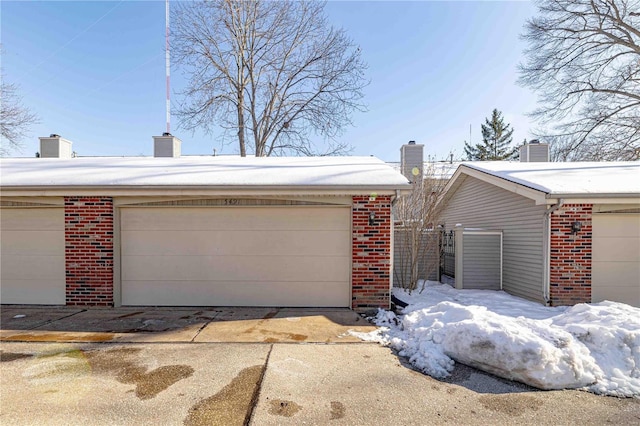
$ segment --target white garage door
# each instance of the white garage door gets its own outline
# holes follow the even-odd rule
[[[0,214],[0,303],[7,304],[65,304],[65,269],[64,212],[62,208],[2,208]]]
[[[617,301],[640,307],[640,214],[630,213],[626,214],[604,213],[593,215],[592,301],[597,302],[604,300]]]
[[[167,207],[121,208],[121,265],[122,305],[204,306],[293,306],[346,307],[350,306],[350,208],[300,207],[268,207],[204,208],[193,207],[173,208]]]

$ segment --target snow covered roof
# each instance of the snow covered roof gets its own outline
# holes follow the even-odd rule
[[[464,173],[464,167],[475,170],[554,196],[599,196],[603,195],[618,196],[640,196],[640,162],[515,162],[492,161],[488,162],[464,162],[458,172]]]
[[[443,161],[439,162],[425,163],[425,169],[430,171],[426,173],[431,173],[434,179],[446,180],[452,178],[459,165],[463,163],[459,162],[450,162]]]
[[[442,180],[446,180],[451,178],[460,164],[463,164],[460,162],[438,161],[423,161],[424,178],[429,178]],[[401,162],[386,162],[397,171],[401,172]]]
[[[34,188],[81,187],[153,187],[278,188],[338,189],[343,188],[375,190],[410,189],[407,179],[384,162],[374,157],[284,157],[192,156],[177,158],[129,157],[84,157],[68,159],[50,158],[5,158],[0,160],[0,186],[3,190],[29,187]]]

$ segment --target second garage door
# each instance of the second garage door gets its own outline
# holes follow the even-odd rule
[[[178,208],[165,207],[121,208],[121,278],[123,305],[207,306],[293,306],[346,307],[350,306],[350,209],[343,207],[313,207],[303,206],[272,207],[200,207]]]
[[[50,208],[4,208],[0,210],[0,303],[5,304],[65,304],[65,253],[64,210],[60,206]]]
[[[640,307],[640,214],[634,213],[605,213],[593,215],[593,223],[592,302],[598,302],[604,300],[622,302],[633,306]]]

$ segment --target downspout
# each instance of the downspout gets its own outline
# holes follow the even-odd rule
[[[546,306],[550,306],[551,302],[550,297],[550,263],[551,219],[551,215],[560,208],[561,208],[564,203],[564,199],[559,199],[557,204],[552,205],[545,213],[544,218],[544,224],[546,232],[546,239],[543,252],[544,277],[543,278],[543,295]]]
[[[394,253],[395,248],[394,243],[395,238],[394,235],[395,229],[394,206],[398,201],[401,195],[400,190],[396,189],[395,191],[395,195],[392,195],[391,202],[391,230],[390,241],[391,253]],[[394,256],[392,255],[390,260],[389,271],[389,291],[390,297],[390,308],[392,303],[398,303],[392,299],[396,299],[394,298],[393,293],[394,265]]]
[[[400,197],[401,196],[400,191],[401,190],[396,189],[395,191],[395,195],[392,196],[391,201],[391,207],[394,207],[396,203]]]
[[[394,214],[394,208],[396,204],[399,200],[401,196],[401,191],[396,189],[395,191],[395,195],[391,195],[391,215],[392,229],[393,231],[393,226],[395,221]]]

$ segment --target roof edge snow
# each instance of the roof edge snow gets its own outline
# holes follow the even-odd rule
[[[99,158],[91,157],[64,159],[1,159],[0,188],[1,192],[45,192],[55,194],[74,192],[110,192],[154,191],[158,190],[188,193],[216,192],[225,193],[233,192],[314,193],[324,192],[337,193],[364,193],[386,191],[409,191],[411,186],[407,179],[384,162],[374,157],[269,157],[265,158],[241,157],[206,157],[180,158],[108,157]]]
[[[521,163],[499,162],[473,162],[460,165],[446,186],[443,201],[448,198],[467,176],[473,177],[533,200],[538,204],[554,204],[559,198],[588,202],[612,202],[637,203],[640,197],[640,162],[564,163]]]

